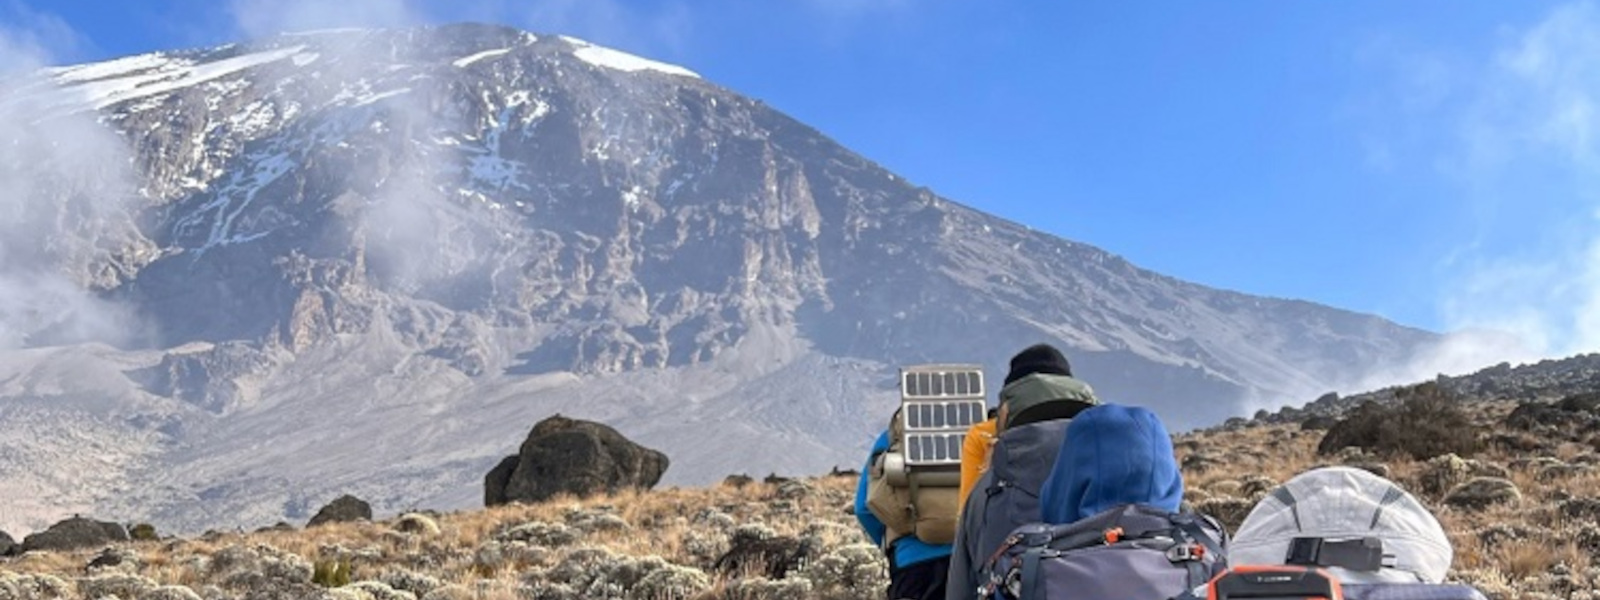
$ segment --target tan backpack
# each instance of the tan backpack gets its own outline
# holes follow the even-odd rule
[[[890,448],[874,457],[868,477],[867,507],[887,528],[883,543],[886,549],[899,537],[911,536],[930,544],[948,544],[954,541],[960,502],[959,493],[959,470],[924,471],[908,472],[903,463],[904,439],[901,413],[898,409],[892,418],[889,430]]]

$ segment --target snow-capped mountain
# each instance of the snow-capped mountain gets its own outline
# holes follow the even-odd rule
[[[0,82],[0,159],[0,207],[20,216],[0,228],[0,370],[0,488],[23,491],[0,514],[0,527],[16,535],[70,512],[153,522],[165,532],[303,519],[322,502],[347,491],[372,501],[379,511],[475,506],[484,473],[518,444],[532,423],[553,413],[600,420],[671,457],[668,484],[707,483],[733,472],[813,473],[855,464],[892,407],[895,366],[922,361],[981,361],[998,381],[1012,352],[1046,340],[1067,348],[1077,373],[1110,400],[1154,406],[1175,429],[1214,424],[1255,402],[1298,403],[1382,365],[1400,363],[1437,336],[1372,317],[1310,304],[1220,291],[1149,272],[1102,250],[994,218],[915,186],[770,107],[702,79],[693,72],[573,39],[474,24],[401,30],[329,31],[51,69]]]

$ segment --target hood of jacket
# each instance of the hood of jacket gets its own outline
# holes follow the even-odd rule
[[[1143,408],[1117,405],[1100,405],[1085,410],[1072,419],[1049,476],[1042,486],[1040,496],[1043,521],[1054,524],[1070,523],[1120,505],[1140,504],[1177,512],[1183,497],[1183,482],[1168,431],[1153,412]]]

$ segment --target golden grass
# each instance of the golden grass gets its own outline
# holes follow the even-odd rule
[[[204,568],[204,559],[232,547],[270,547],[313,563],[336,551],[354,555],[351,580],[373,580],[398,569],[461,586],[481,600],[521,598],[525,581],[556,568],[581,548],[601,548],[624,559],[653,556],[707,572],[711,586],[698,597],[717,598],[737,575],[713,572],[716,551],[725,551],[732,528],[757,524],[785,537],[809,535],[826,550],[867,542],[849,511],[856,479],[835,477],[806,480],[786,488],[758,482],[742,487],[669,488],[646,492],[632,491],[589,498],[559,497],[543,503],[444,513],[436,517],[440,532],[433,536],[397,532],[394,521],[333,524],[311,529],[219,535],[213,538],[125,543],[143,562],[138,574],[162,585],[227,587],[226,574]],[[1501,598],[1537,593],[1561,594],[1551,572],[1570,572],[1580,586],[1600,586],[1589,573],[1600,573],[1600,563],[1577,548],[1576,533],[1586,520],[1561,516],[1560,502],[1567,498],[1600,498],[1600,469],[1541,478],[1538,468],[1509,468],[1521,456],[1493,446],[1474,459],[1506,468],[1525,498],[1520,504],[1469,511],[1443,506],[1441,495],[1421,494],[1418,481],[1424,466],[1420,460],[1316,455],[1321,432],[1300,430],[1295,424],[1182,434],[1175,439],[1179,461],[1200,453],[1215,459],[1210,469],[1185,471],[1186,486],[1210,497],[1255,499],[1278,483],[1311,468],[1327,464],[1383,462],[1391,478],[1429,504],[1449,533],[1456,550],[1454,576]],[[571,526],[599,520],[604,515],[622,519],[628,526],[579,532],[571,544],[549,547],[496,543],[496,536],[518,525],[541,522]],[[35,553],[0,561],[0,572],[53,574],[69,581],[85,575],[84,567],[99,551],[94,549],[62,553]],[[1499,421],[1513,406],[1507,403],[1473,404],[1473,416],[1483,428]],[[1555,447],[1550,457],[1568,463],[1596,453],[1588,444],[1568,442]],[[1482,533],[1500,525],[1512,534]],[[745,568],[755,575],[759,565]],[[1497,541],[1486,546],[1485,535]]]

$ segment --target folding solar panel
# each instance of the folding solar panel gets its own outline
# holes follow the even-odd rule
[[[967,429],[986,418],[986,407],[982,368],[978,365],[925,365],[905,368],[901,373],[902,414],[905,443],[905,461],[908,466],[959,466],[963,441]]]

